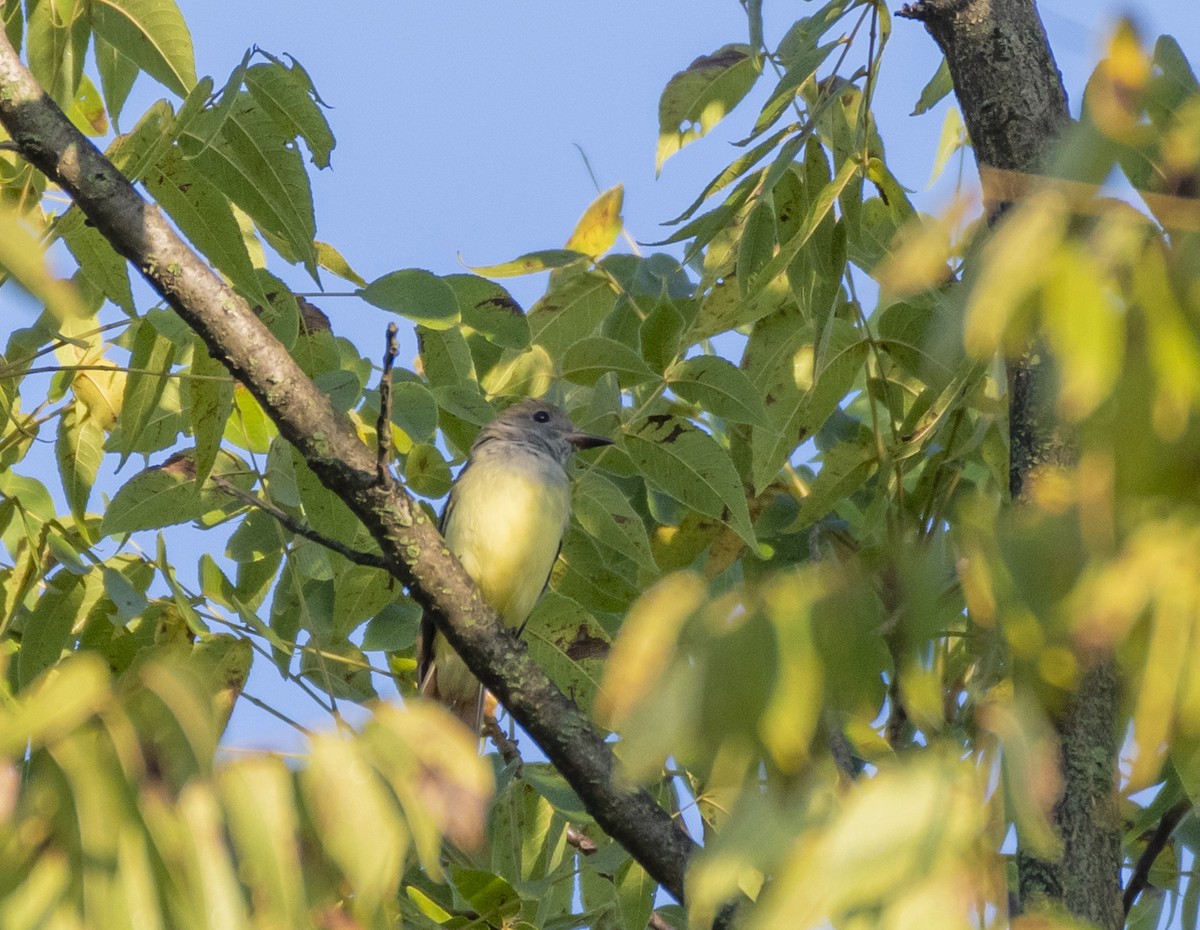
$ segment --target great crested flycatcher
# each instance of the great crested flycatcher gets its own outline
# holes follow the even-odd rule
[[[521,629],[546,585],[570,517],[571,493],[565,466],[573,451],[611,444],[611,440],[579,431],[562,409],[541,399],[525,399],[508,408],[480,431],[452,488],[440,527],[448,546],[477,585],[483,597],[507,626]],[[477,734],[481,728],[483,704],[483,688],[426,615],[422,619],[417,649],[418,677],[421,693],[444,703]]]

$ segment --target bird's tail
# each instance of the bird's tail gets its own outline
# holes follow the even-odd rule
[[[478,738],[482,733],[485,693],[482,685],[478,685],[473,696],[456,699],[450,698],[440,693],[437,683],[437,665],[435,660],[429,667],[419,689],[422,696],[442,703]]]

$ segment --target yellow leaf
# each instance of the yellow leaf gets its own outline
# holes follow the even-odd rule
[[[0,212],[0,269],[7,271],[18,284],[44,305],[57,320],[87,316],[73,285],[54,276],[47,264],[44,249],[33,232],[16,212],[3,208]]]
[[[623,185],[619,184],[598,196],[584,213],[565,245],[566,249],[598,258],[612,247],[621,231],[623,223],[621,212],[623,201]]]
[[[675,649],[675,641],[684,623],[707,597],[707,584],[694,572],[679,572],[663,579],[648,590],[631,608],[606,664],[605,676],[596,703],[596,717],[606,726],[615,727],[625,720],[636,706],[653,688],[667,668]]]

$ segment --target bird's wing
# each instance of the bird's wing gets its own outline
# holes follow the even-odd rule
[[[434,662],[433,646],[436,626],[426,610],[422,615],[418,631],[416,646],[417,680],[420,689],[424,694],[430,683],[430,673]],[[443,536],[455,503],[456,497],[452,486],[447,502],[439,519],[438,530]],[[469,466],[465,465],[459,474],[459,479]]]
[[[539,595],[539,599],[548,587],[550,578],[552,575],[554,566],[557,562],[558,558],[561,554],[563,543],[561,539],[554,558],[551,562],[550,568],[548,571]],[[517,629],[515,635],[520,638],[529,620],[528,616]]]

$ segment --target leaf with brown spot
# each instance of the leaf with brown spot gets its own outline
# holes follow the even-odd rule
[[[728,451],[709,435],[685,420],[669,415],[658,414],[630,424],[623,437],[623,445],[641,474],[655,487],[696,511],[726,522],[752,547],[757,547],[744,490]]]

